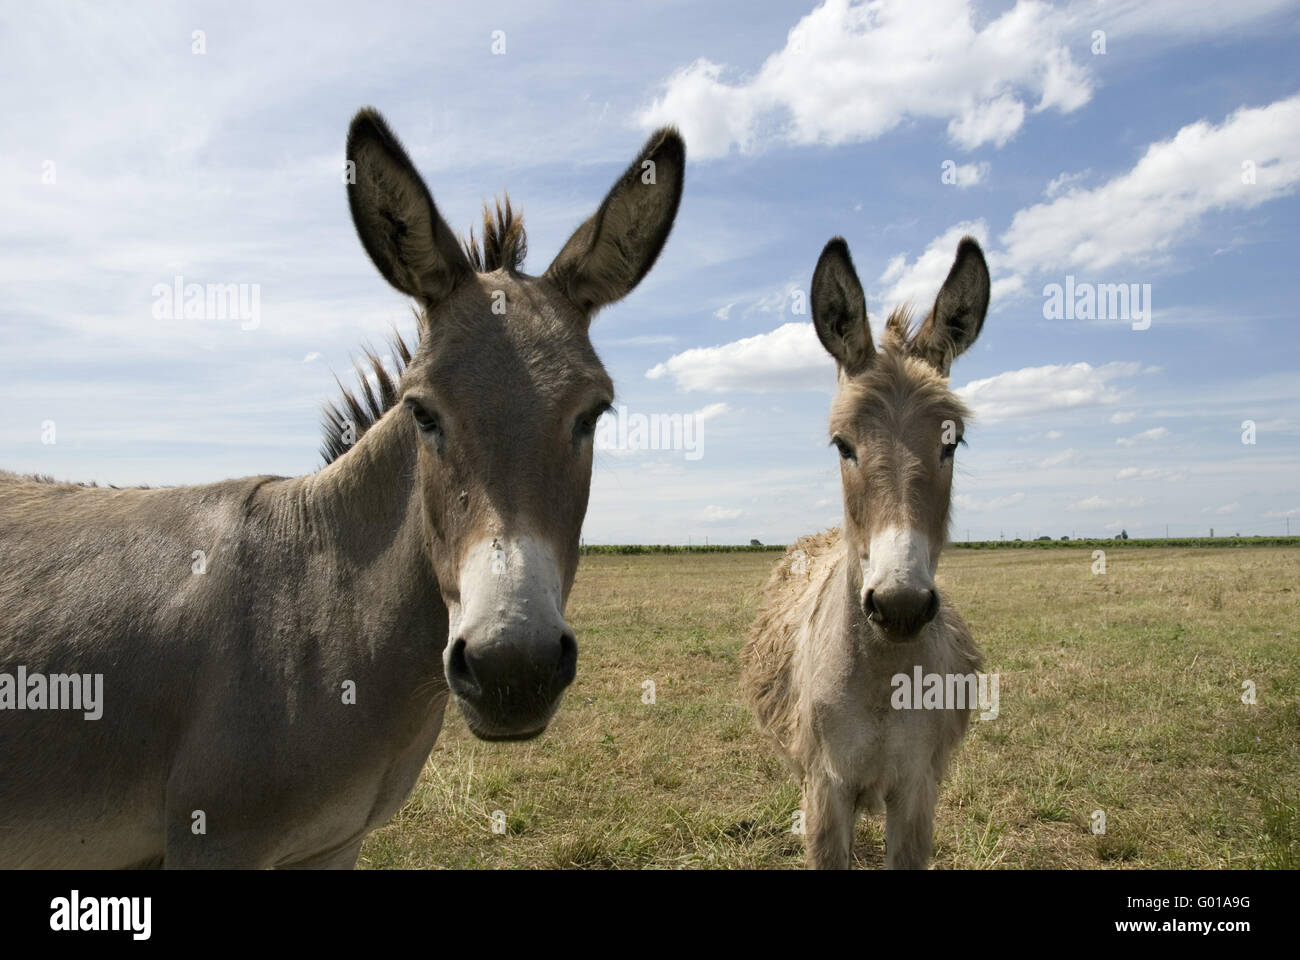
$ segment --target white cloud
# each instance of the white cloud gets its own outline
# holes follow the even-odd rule
[[[1138,262],[1163,251],[1185,235],[1190,224],[1210,210],[1230,208],[1249,209],[1292,192],[1300,181],[1300,98],[1300,94],[1262,108],[1241,108],[1217,127],[1203,120],[1183,127],[1172,139],[1150,144],[1141,160],[1129,171],[1092,190],[1072,188],[1050,201],[1018,210],[999,242],[1003,249],[992,249],[984,220],[960,222],[933,239],[913,263],[900,253],[891,259],[879,281],[887,288],[877,299],[890,307],[906,302],[928,307],[948,271],[960,237],[970,233],[984,247],[992,279],[992,304],[1025,289],[1027,275],[1076,269],[1101,271],[1126,262]],[[1052,197],[1080,175],[1063,174],[1049,183],[1047,193]],[[1254,183],[1243,183],[1245,161],[1252,163]],[[1144,372],[1160,373],[1160,366],[1149,366]]]
[[[1095,495],[1067,505],[1065,509],[1070,512],[1086,512],[1117,507],[1128,508],[1138,508],[1146,504],[1145,498],[1105,498]]]
[[[884,292],[875,298],[883,304],[885,313],[904,303],[910,303],[922,309],[928,309],[952,265],[958,244],[963,236],[971,235],[983,245],[987,244],[988,230],[984,220],[960,222],[930,242],[925,251],[909,264],[905,255],[901,253],[891,258],[880,278],[880,283],[887,286]]]
[[[980,103],[950,121],[948,131],[954,142],[968,150],[986,143],[992,143],[1000,147],[1013,137],[1023,123],[1025,112],[1024,102],[1011,95],[1005,94],[996,99]],[[1084,102],[1091,95],[1088,91],[1084,96]]]
[[[789,281],[781,288],[761,296],[744,310],[745,316],[750,316],[755,313],[769,313],[782,314],[792,305],[794,295],[801,290],[800,285],[793,281]]]
[[[677,124],[690,146],[693,158],[704,158],[725,155],[734,143],[743,153],[751,150],[757,135],[756,126],[758,117],[764,106],[762,98],[749,88],[728,86],[721,79],[724,66],[702,58],[672,73],[665,86],[664,93],[639,115],[638,119],[642,126],[649,128],[668,123]]]
[[[724,306],[714,311],[714,317],[719,320],[724,322],[728,320],[734,304],[729,303]]]
[[[1234,513],[1240,509],[1240,505],[1236,501],[1228,504],[1221,506],[1214,511],[1217,515],[1226,515]]]
[[[321,353],[313,351],[306,354],[306,355],[301,362],[306,363],[313,362],[321,357]]]
[[[978,184],[985,181],[990,169],[990,165],[987,161],[973,164],[954,165],[952,170],[953,184],[961,190]]]
[[[1080,459],[1080,453],[1077,449],[1071,448],[1056,454],[1054,454],[1036,461],[1035,465],[1041,469],[1048,469],[1066,465],[1076,462]]]
[[[1262,432],[1273,432],[1288,433],[1295,432],[1297,423],[1289,418],[1281,417],[1258,422],[1256,426],[1257,431]]]
[[[764,392],[786,390],[833,390],[835,385],[834,364],[818,340],[810,322],[789,322],[770,332],[717,346],[694,348],[673,356],[647,371],[646,377],[653,380],[671,376],[678,389],[714,392],[737,391]]]
[[[600,339],[599,343],[603,345],[625,347],[654,346],[675,343],[678,339],[676,335],[658,334],[649,334],[605,339]]]
[[[1066,510],[1076,511],[1098,509],[1102,509],[1110,505],[1111,501],[1095,496],[1088,498],[1079,501],[1067,506]]]
[[[1067,114],[1087,103],[1092,95],[1091,56],[1076,63],[1069,46],[1086,44],[1094,28],[1105,28],[1110,41],[1162,35],[1174,41],[1221,36],[1227,31],[1254,23],[1285,7],[1289,0],[1240,0],[1231,4],[1188,4],[1183,0],[1080,0],[1063,8],[1031,0],[1020,0],[993,20],[971,0],[873,0],[828,0],[801,19],[788,33],[783,47],[769,55],[755,73],[747,77],[703,57],[673,72],[656,98],[637,118],[647,128],[670,122],[680,125],[696,159],[723,156],[734,148],[746,153],[772,142],[836,144],[872,140],[915,118],[946,121],[950,140],[966,150],[989,142],[999,147],[1016,134],[1029,114],[1052,110]],[[1125,50],[1156,54],[1157,44],[1130,43]]]
[[[988,226],[982,219],[957,223],[930,241],[923,253],[910,263],[904,254],[898,254],[891,258],[880,278],[880,283],[886,287],[883,293],[871,297],[883,306],[885,314],[900,305],[908,303],[927,311],[952,266],[958,244],[965,235],[973,236],[986,250],[989,244]],[[1024,280],[1016,274],[993,279],[990,299],[995,303],[1022,288]],[[999,264],[996,254],[988,254],[990,272],[997,275]]]
[[[1130,422],[1135,418],[1136,414],[1134,411],[1118,411],[1109,418],[1109,424],[1122,424]]]
[[[1171,139],[1152,143],[1133,169],[1092,190],[1078,189],[1019,211],[1001,240],[1004,247],[1003,267],[1025,272],[1074,268],[1098,271],[1139,260],[1172,246],[1195,220],[1212,210],[1232,208],[1249,209],[1292,192],[1300,179],[1300,94],[1264,107],[1239,109],[1218,126],[1203,120],[1183,126]],[[1243,163],[1251,163],[1254,181],[1247,183]]]
[[[1052,109],[1068,114],[1091,99],[1092,82],[1086,69],[1074,61],[1069,50],[1068,17],[1049,5],[1022,0],[1001,15],[976,27],[977,15],[971,0],[879,0],[869,3],[829,0],[802,18],[788,34],[784,47],[768,57],[754,76],[727,82],[723,65],[701,58],[669,77],[661,94],[637,117],[645,127],[678,123],[696,158],[723,156],[734,147],[746,153],[771,140],[803,144],[871,141],[913,117],[947,121],[950,140],[968,150],[989,142],[1000,147],[1020,129],[1028,112]]]
[[[1081,0],[1069,6],[1075,22],[1105,27],[1109,39],[1164,35],[1183,37],[1209,36],[1220,40],[1223,33],[1239,28],[1291,5],[1292,0],[1235,0],[1231,3],[1187,3],[1183,0]]]
[[[725,508],[709,504],[701,513],[701,519],[707,523],[723,523],[739,519],[743,514],[743,510],[736,508]]]
[[[1091,170],[1085,170],[1075,173],[1063,172],[1055,178],[1050,181],[1044,191],[1046,196],[1052,198],[1086,178]]]
[[[727,414],[731,411],[728,404],[719,402],[707,405],[700,409],[693,412],[690,416],[698,423],[706,422]]]
[[[1129,437],[1116,438],[1116,444],[1125,447],[1132,447],[1143,441],[1153,441],[1162,439],[1169,435],[1168,429],[1164,427],[1157,427],[1139,433]]]
[[[1120,470],[1115,474],[1115,479],[1120,481],[1133,480],[1138,480],[1170,482],[1176,482],[1186,479],[1186,474],[1181,471],[1171,471],[1159,468],[1146,468],[1128,467]]]
[[[1135,362],[1113,362],[1095,367],[1085,362],[1075,364],[1029,367],[970,382],[954,391],[971,405],[981,420],[992,423],[1018,417],[1095,405],[1117,403],[1124,395],[1112,381],[1137,375],[1141,365]]]
[[[1046,439],[1052,440],[1059,439],[1064,435],[1060,430],[1048,430],[1045,435]]]
[[[1017,492],[1009,495],[983,500],[964,494],[954,496],[953,501],[959,508],[974,512],[987,512],[1006,508],[1021,503],[1025,498],[1025,493]]]

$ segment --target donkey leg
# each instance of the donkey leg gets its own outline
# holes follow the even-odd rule
[[[214,764],[203,770],[200,761],[182,760],[168,781],[164,804],[164,846],[163,868],[168,869],[263,869],[272,867],[276,835],[260,812],[240,802],[241,792],[231,790],[227,783],[235,779],[230,770]]]
[[[932,848],[934,814],[937,795],[937,784],[928,778],[919,778],[895,787],[886,798],[886,869],[926,869]]]
[[[854,792],[841,783],[824,776],[810,777],[805,782],[803,794],[803,807],[805,818],[807,865],[813,869],[849,869],[852,861],[852,845],[856,814]]]
[[[278,865],[276,869],[291,870],[307,869],[322,870],[349,870],[354,868],[365,836],[364,834],[359,838],[349,841],[339,847],[299,861]]]
[[[166,848],[163,860],[163,869],[264,869],[270,866],[266,845],[260,842],[249,843],[246,838],[227,838],[194,831],[187,816],[170,817],[166,830]]]
[[[220,807],[192,802],[169,803],[166,815],[164,869],[266,869],[271,867],[275,837],[259,826],[250,830],[244,827],[249,818],[248,812],[224,805]]]

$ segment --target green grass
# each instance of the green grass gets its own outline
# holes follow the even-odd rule
[[[1300,595],[1300,550],[1254,547],[1237,550],[1152,548],[1106,541],[1107,573],[1094,575],[1091,555],[1073,549],[948,551],[940,568],[947,598],[962,610],[1002,687],[999,719],[974,723],[945,780],[936,821],[936,868],[1300,868],[1300,666],[1295,619]],[[418,784],[401,812],[365,843],[362,867],[563,868],[790,868],[802,865],[802,841],[789,830],[800,793],[783,763],[761,742],[737,693],[738,653],[775,554],[745,550],[587,554],[568,611],[580,643],[579,674],[549,732],[525,744],[485,744],[472,738],[454,708]],[[864,817],[857,835],[860,865],[882,864],[883,821]],[[1091,815],[1105,811],[1106,834],[1091,833]],[[1244,680],[1255,683],[1256,705],[1241,703]],[[642,702],[646,680],[655,682],[655,703]],[[492,832],[495,810],[504,817],[505,833]]]
[[[1209,547],[1216,548],[1243,547],[1300,547],[1300,537],[1268,536],[1245,537],[1233,536],[1215,537],[1169,538],[1132,538],[1125,540],[1088,538],[1060,540],[1032,539],[1028,540],[958,541],[952,543],[951,547],[961,549],[1002,549],[1035,548],[1040,549],[1073,548],[1108,549],[1118,546],[1142,548],[1181,548],[1192,549]]]
[[[717,544],[713,545],[670,545],[662,544],[654,545],[610,544],[608,545],[584,545],[581,549],[582,556],[595,555],[640,555],[663,554],[707,553],[760,552],[782,552],[787,548],[783,545],[758,544],[742,545]]]
[[[950,547],[960,549],[1074,548],[1107,549],[1117,546],[1151,548],[1249,547],[1254,546],[1293,547],[1300,546],[1300,537],[1263,536],[1257,537],[1226,537],[1162,538],[1131,539],[1120,541],[1114,539],[1030,540],[964,541],[953,542]],[[628,555],[746,552],[783,552],[787,546],[774,544],[740,545],[719,544],[707,545],[670,545],[609,544],[605,545],[584,545],[581,549],[582,556],[607,554]]]

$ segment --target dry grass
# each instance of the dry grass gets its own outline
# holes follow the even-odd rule
[[[1300,867],[1300,661],[1297,650],[1300,551],[1292,549],[1134,549],[1109,548],[1106,574],[1094,576],[1089,553],[1070,549],[946,553],[940,574],[986,654],[987,670],[1000,674],[1001,709],[997,720],[974,723],[943,787],[936,825],[936,868],[1135,868]],[[760,741],[737,695],[737,655],[773,553],[585,556],[568,612],[580,643],[579,675],[550,731],[531,744],[487,744],[474,740],[453,708],[437,747],[403,811],[365,843],[362,867],[676,868],[799,867],[802,841],[789,831],[799,792],[784,766]],[[858,858],[867,867],[882,863],[883,822],[864,817],[858,829]],[[1258,704],[1242,704],[1242,680],[1254,681]],[[1090,814],[1105,810],[1106,834],[1091,833]],[[656,703],[642,703],[645,680],[654,680]],[[505,833],[491,830],[495,810],[505,817]]]

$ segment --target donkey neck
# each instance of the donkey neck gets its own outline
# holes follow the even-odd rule
[[[417,478],[418,439],[411,418],[395,407],[368,429],[348,452],[315,474],[295,479],[288,490],[288,498],[300,539],[307,544],[307,551],[325,557],[337,576],[345,578],[354,594],[338,598],[343,603],[384,603],[394,617],[426,619],[432,611],[445,617],[430,559]],[[371,591],[363,597],[358,591]]]
[[[427,700],[444,690],[441,657],[447,634],[447,614],[430,561],[417,475],[418,440],[412,420],[396,407],[371,426],[348,452],[318,472],[286,482],[271,516],[279,529],[270,550],[285,554],[280,570],[295,583],[280,590],[293,606],[280,615],[317,625],[312,635],[332,652],[328,655],[359,671],[361,662],[373,668],[369,682],[418,713],[427,709]]]
[[[405,517],[415,497],[416,456],[417,444],[410,418],[400,415],[400,407],[392,407],[367,430],[350,450],[321,470],[302,479],[319,509],[335,515],[346,515],[362,508],[372,523],[388,524]]]
[[[368,429],[348,452],[315,474],[300,478],[300,492],[318,536],[331,539],[346,552],[371,553],[380,543],[388,543],[399,536],[412,536],[423,544],[420,503],[417,492],[417,442],[412,421],[394,406]]]

